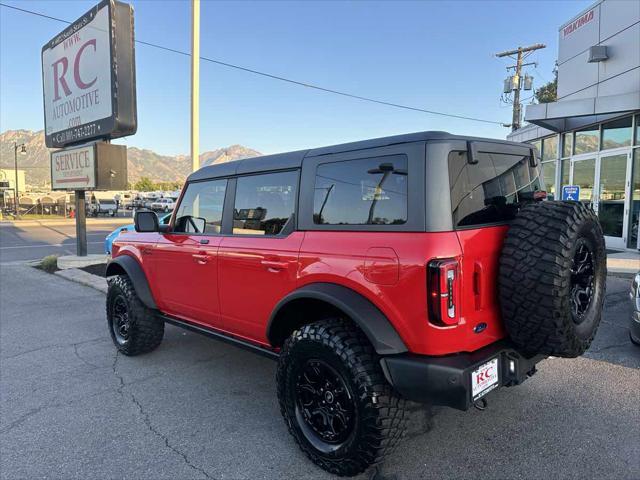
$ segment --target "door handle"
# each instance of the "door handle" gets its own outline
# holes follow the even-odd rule
[[[192,257],[197,263],[203,265],[207,263],[209,259],[209,255],[203,254],[193,254]]]
[[[266,260],[262,260],[261,265],[267,269],[267,270],[276,272],[279,271],[283,270],[288,269],[289,265],[289,263],[284,261]]]

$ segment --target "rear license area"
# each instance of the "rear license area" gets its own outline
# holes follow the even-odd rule
[[[471,395],[474,402],[499,386],[499,358],[493,358],[472,371],[471,374]]]

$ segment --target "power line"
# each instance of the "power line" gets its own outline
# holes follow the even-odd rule
[[[295,80],[277,75],[206,57],[200,56],[201,60],[218,65],[277,80],[283,82],[345,97],[368,102],[406,110],[415,111],[429,114],[478,122],[498,125],[502,125],[502,122],[461,115],[441,112],[377,99],[354,94],[320,86],[313,84]],[[8,8],[25,13],[56,21],[67,24],[73,23],[72,22],[38,12],[10,5],[0,2],[0,6]],[[156,48],[177,54],[190,57],[190,53],[150,42],[139,40],[135,40],[136,43]]]

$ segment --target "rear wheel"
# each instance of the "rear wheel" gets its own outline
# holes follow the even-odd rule
[[[138,297],[131,281],[127,275],[119,275],[109,279],[106,307],[108,328],[113,341],[119,351],[126,355],[133,356],[151,351],[158,347],[162,340],[164,333],[164,322],[157,317],[154,311],[146,307]]]
[[[363,333],[354,326],[340,319],[328,319],[304,326],[292,334],[286,341],[279,359],[277,373],[278,397],[282,414],[290,432],[304,453],[321,468],[338,475],[352,476],[362,472],[379,461],[395,447],[403,434],[405,423],[405,401],[395,394],[385,379],[375,352]]]
[[[596,215],[587,205],[579,202],[541,202],[523,207],[508,231],[500,260],[499,293],[504,322],[509,335],[519,348],[530,355],[539,353],[564,357],[575,357],[580,355],[590,346],[599,325],[606,287],[606,253],[603,233]]]

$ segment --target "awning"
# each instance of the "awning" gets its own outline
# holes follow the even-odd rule
[[[540,104],[530,105],[526,107],[525,121],[548,129],[557,132],[562,132],[580,128],[587,125],[601,122],[640,110],[640,91],[632,93],[562,101]]]

